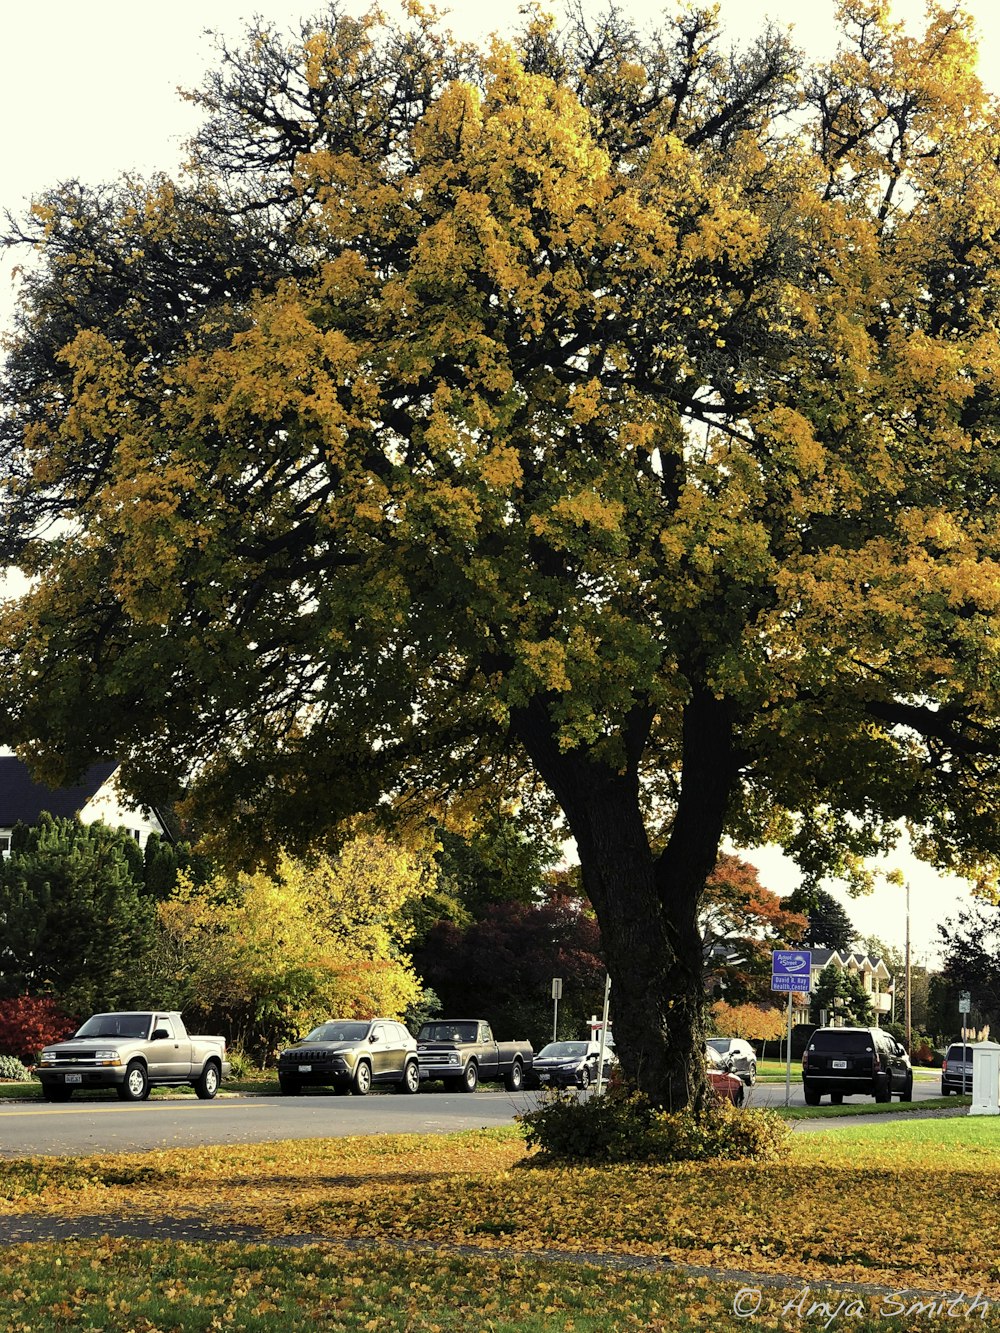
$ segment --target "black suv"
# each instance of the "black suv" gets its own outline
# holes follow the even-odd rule
[[[877,1103],[888,1103],[895,1094],[903,1101],[912,1101],[913,1076],[909,1058],[903,1047],[889,1034],[878,1028],[820,1028],[813,1032],[802,1058],[802,1077],[806,1105],[817,1106],[822,1096],[828,1093],[832,1104],[840,1105],[845,1095],[872,1095]]]

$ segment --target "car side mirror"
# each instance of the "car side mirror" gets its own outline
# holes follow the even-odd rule
[[[370,1044],[375,1044],[378,1038],[375,1033],[370,1034],[368,1039]]]
[[[169,1031],[163,1028],[158,1028],[153,1031],[151,1039],[154,1041],[159,1040],[170,1039],[170,1035]]]

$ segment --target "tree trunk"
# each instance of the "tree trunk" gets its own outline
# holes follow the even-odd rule
[[[621,772],[579,750],[560,751],[543,708],[530,705],[518,716],[518,733],[539,772],[560,802],[578,846],[584,887],[597,915],[612,989],[616,1048],[626,1079],[658,1105],[671,1110],[702,1104],[707,1093],[705,1072],[703,947],[697,916],[701,893],[718,857],[726,809],[736,775],[729,724],[724,707],[707,692],[694,695],[685,715],[683,785],[670,838],[664,851],[654,857],[642,819],[637,762],[646,735],[639,715],[633,721],[630,761]]]

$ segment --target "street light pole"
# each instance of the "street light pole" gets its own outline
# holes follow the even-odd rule
[[[905,947],[905,1012],[904,1017],[907,1054],[912,1050],[911,1008],[911,946],[910,923],[910,884],[906,882],[906,924]]]

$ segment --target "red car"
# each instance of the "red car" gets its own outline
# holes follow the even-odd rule
[[[746,1086],[743,1080],[732,1071],[732,1062],[728,1057],[721,1055],[710,1046],[706,1046],[707,1075],[709,1082],[716,1097],[721,1100],[728,1100],[738,1107],[743,1105],[746,1094]]]

